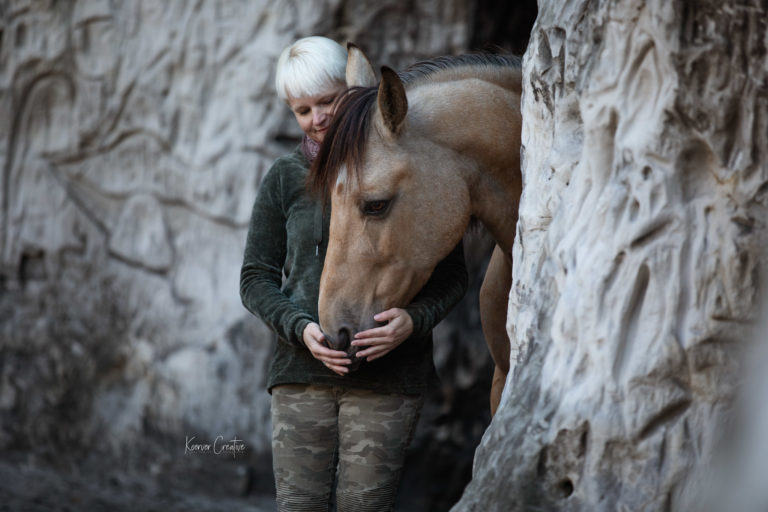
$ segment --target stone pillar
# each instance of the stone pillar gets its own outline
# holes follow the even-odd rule
[[[607,2],[542,0],[524,62],[523,195],[514,250],[514,283],[510,298],[508,328],[517,352],[503,401],[476,454],[473,480],[454,510],[685,510],[701,493],[695,484],[717,457],[733,417],[734,396],[740,381],[740,355],[750,339],[749,324],[756,317],[759,273],[765,259],[768,210],[768,67],[766,57],[768,8],[764,2],[629,0]]]

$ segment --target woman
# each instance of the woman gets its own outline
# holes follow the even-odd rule
[[[332,120],[335,100],[345,91],[346,50],[328,38],[310,37],[299,40],[284,50],[277,63],[276,82],[278,94],[290,108],[304,134],[301,144],[292,152],[278,159],[262,181],[253,209],[241,273],[240,291],[244,307],[264,320],[279,336],[266,383],[272,395],[273,462],[279,510],[329,510],[335,483],[337,510],[392,510],[405,453],[419,417],[425,391],[437,381],[432,356],[431,330],[466,292],[467,276],[461,244],[435,270],[431,279],[409,306],[387,310],[375,315],[375,320],[386,325],[357,334],[354,344],[360,347],[357,357],[365,361],[356,372],[349,372],[350,359],[345,352],[329,349],[317,321],[319,284],[328,239],[330,208],[309,193],[305,184],[308,170]]]

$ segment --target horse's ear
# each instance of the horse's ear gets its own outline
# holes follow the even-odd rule
[[[367,87],[375,85],[376,81],[373,69],[369,61],[362,51],[354,43],[348,42],[347,47],[348,55],[346,69],[346,81],[348,87],[358,86]]]
[[[378,97],[377,101],[380,115],[384,125],[393,135],[398,135],[402,128],[407,113],[408,105],[404,86],[396,72],[388,67],[384,66],[381,69],[382,77],[378,92]]]

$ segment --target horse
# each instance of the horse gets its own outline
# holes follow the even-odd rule
[[[331,200],[330,237],[321,279],[318,305],[320,325],[331,348],[355,352],[349,344],[355,333],[376,326],[372,315],[388,308],[406,306],[426,283],[437,264],[459,243],[473,218],[484,224],[496,242],[481,289],[479,300],[483,333],[495,366],[490,400],[492,415],[496,412],[510,366],[510,344],[506,329],[507,304],[512,281],[512,250],[522,189],[520,158],[522,71],[517,57],[485,54],[440,57],[416,64],[399,73],[383,65],[378,87],[371,64],[360,49],[349,42],[346,78],[349,91],[340,101],[326,139],[309,177],[314,188],[324,190]]]

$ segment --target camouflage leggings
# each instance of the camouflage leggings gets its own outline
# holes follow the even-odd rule
[[[338,512],[389,511],[393,508],[406,449],[411,440],[423,403],[423,396],[387,394],[336,387],[308,385],[280,385],[272,389],[273,461],[279,511],[329,511],[333,484],[336,477],[336,503]]]

